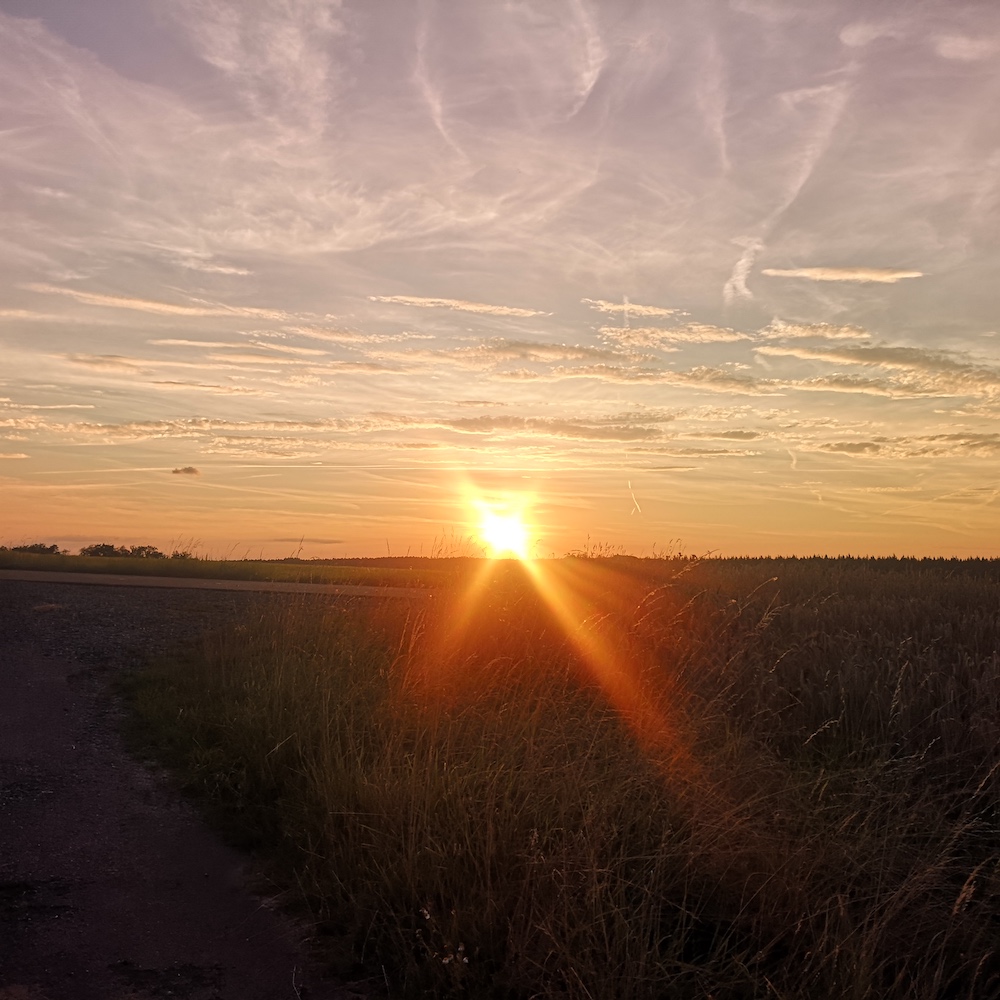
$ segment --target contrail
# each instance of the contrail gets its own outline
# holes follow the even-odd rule
[[[637,512],[642,514],[641,508],[633,492],[630,481],[628,481],[628,487],[634,507],[630,512],[631,515]]]

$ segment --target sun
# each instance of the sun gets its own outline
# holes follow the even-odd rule
[[[480,539],[487,545],[490,558],[511,556],[524,560],[529,558],[530,543],[528,530],[519,511],[509,512],[501,512],[484,505],[479,528]]]

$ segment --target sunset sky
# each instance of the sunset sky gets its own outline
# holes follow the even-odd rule
[[[233,556],[444,554],[461,549],[484,504],[524,508],[538,555],[604,545],[643,555],[679,547],[692,554],[1000,555],[1000,3],[764,0],[0,0],[0,543],[149,543]]]

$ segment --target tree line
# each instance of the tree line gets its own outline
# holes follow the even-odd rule
[[[109,543],[97,543],[81,548],[78,553],[80,556],[103,557],[120,557],[150,559],[190,559],[195,557],[190,551],[174,549],[169,556],[153,545],[116,546]],[[8,547],[0,545],[0,552],[25,553],[41,555],[70,555],[68,550],[60,549],[58,545],[39,542]]]

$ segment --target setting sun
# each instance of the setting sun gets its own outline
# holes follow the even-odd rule
[[[502,513],[484,507],[479,532],[482,541],[486,543],[490,557],[495,558],[510,555],[522,560],[528,558],[529,543],[528,530],[523,521],[520,512]]]

